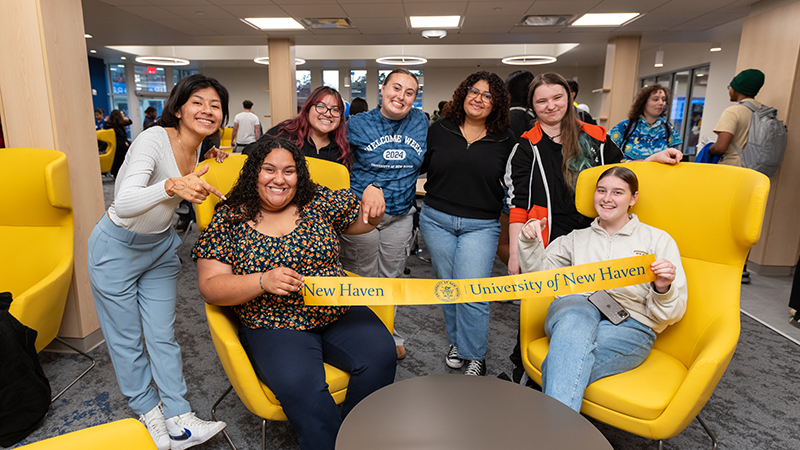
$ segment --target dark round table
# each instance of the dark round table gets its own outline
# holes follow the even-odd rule
[[[336,450],[424,450],[458,450],[507,448],[512,449],[562,450],[567,449],[596,450],[614,450],[603,435],[585,418],[561,403],[535,390],[496,378],[459,375],[430,375],[397,382],[373,393],[356,406],[344,420],[336,440]]]

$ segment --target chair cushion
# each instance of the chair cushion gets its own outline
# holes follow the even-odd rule
[[[659,417],[673,399],[688,372],[687,368],[677,359],[654,348],[643,364],[633,370],[601,379],[590,385],[585,392],[584,400],[623,414],[645,420],[651,420]],[[530,343],[527,350],[530,360],[537,370],[541,371],[542,362],[547,354],[549,342],[548,338],[542,338]]]

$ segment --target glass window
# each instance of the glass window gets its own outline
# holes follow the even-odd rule
[[[700,134],[700,130],[702,123],[705,97],[709,71],[709,66],[698,68],[693,70],[693,81],[691,87],[691,100],[689,106],[686,129],[683,135],[684,147],[684,153],[688,155],[696,155]]]
[[[136,92],[156,92],[165,93],[167,92],[166,81],[166,75],[164,67],[134,65]]]
[[[672,90],[672,104],[669,110],[668,118],[679,135],[684,136],[684,118],[687,107],[687,101],[690,71],[683,71],[675,74],[674,79],[674,84]]]
[[[416,75],[419,85],[416,98],[412,106],[416,108],[422,109],[423,92],[424,84],[424,70],[408,70],[415,75]],[[388,75],[392,70],[379,70],[378,75],[378,105],[382,105],[382,99],[381,90],[384,81]]]
[[[296,70],[297,101],[298,109],[304,105],[311,91],[311,70]]]
[[[181,74],[181,70],[177,69],[173,69],[173,83],[176,84],[179,82],[182,77]]]
[[[128,117],[127,79],[124,64],[113,64],[108,66],[109,74],[109,79],[111,83],[111,105],[112,109],[118,109],[123,111]],[[111,111],[105,111],[106,117]]]
[[[323,86],[330,87],[339,91],[339,70],[323,70],[322,72]]]
[[[367,70],[352,70],[350,75],[351,79],[350,86],[350,101],[352,102],[353,99],[359,97],[365,99],[367,95],[366,88],[366,82]]]

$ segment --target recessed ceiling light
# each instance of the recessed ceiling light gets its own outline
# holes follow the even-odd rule
[[[93,37],[93,36],[89,34],[84,34],[84,37],[88,39],[94,38]]]
[[[412,28],[458,28],[461,16],[456,15],[454,16],[410,16],[409,19]]]
[[[172,57],[150,56],[140,56],[135,58],[135,61],[140,63],[147,64],[167,66],[180,66],[189,65],[191,61],[181,58]]]
[[[93,49],[92,48],[89,52],[93,54],[97,53],[97,51]]]
[[[712,52],[719,52],[723,49],[720,47],[713,47],[709,50]]]
[[[530,16],[525,16],[520,25],[525,26],[556,26],[565,24],[575,16],[572,15],[528,15]]]
[[[121,56],[120,59],[122,60],[126,60],[128,59],[124,56]]]
[[[265,57],[258,57],[253,60],[255,62],[259,64],[265,65],[269,65],[269,57],[267,56]],[[301,58],[295,58],[295,65],[297,66],[302,65],[306,63],[306,60],[305,60]]]
[[[276,18],[245,18],[244,21],[262,30],[271,30],[294,29],[304,29],[303,25],[298,22],[294,19],[290,17],[278,17]]]
[[[640,13],[587,13],[571,24],[574,26],[619,26],[626,23],[640,15]]]

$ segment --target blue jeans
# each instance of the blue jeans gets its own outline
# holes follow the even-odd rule
[[[550,305],[545,322],[545,331],[550,340],[548,353],[543,363],[543,392],[579,412],[586,387],[598,379],[628,371],[640,365],[649,355],[656,337],[655,331],[630,317],[618,326],[603,318],[595,306],[591,304],[585,296],[577,294],[558,298]]]
[[[296,430],[301,450],[333,450],[337,434],[343,419],[355,405],[368,395],[394,381],[396,366],[396,353],[392,335],[376,315],[368,307],[353,307],[332,324],[310,330],[241,328],[239,335],[259,377],[273,392],[280,402],[289,421]],[[341,415],[328,389],[323,361],[351,374]]]
[[[485,278],[491,276],[500,230],[499,221],[495,219],[475,219],[452,216],[424,204],[420,216],[420,230],[430,255],[435,276],[440,279],[456,279]],[[489,302],[476,302],[443,305],[444,319],[450,343],[457,346],[459,358],[470,360],[485,360],[488,344],[489,318]]]

